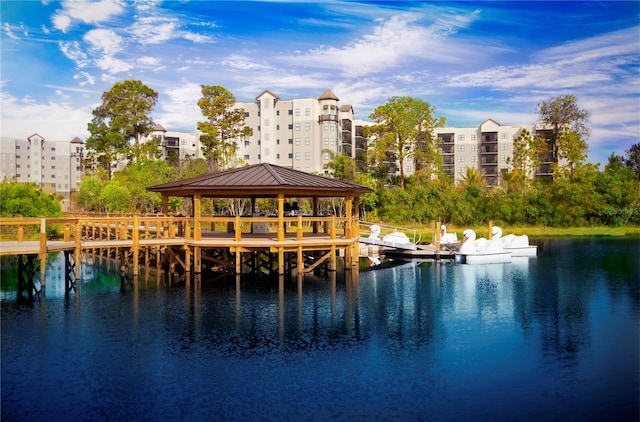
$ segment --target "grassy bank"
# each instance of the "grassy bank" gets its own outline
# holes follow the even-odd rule
[[[530,237],[559,237],[592,236],[637,237],[640,241],[640,226],[612,227],[606,226],[584,227],[560,227],[538,226],[507,226],[501,225],[504,234],[512,233],[517,235],[526,234]],[[450,233],[457,233],[459,240],[462,236],[462,232],[469,227],[474,230],[478,237],[488,237],[489,231],[489,223],[485,225],[479,226],[459,226],[447,225],[447,231]],[[432,226],[411,225],[406,227],[419,231],[422,235],[423,240],[432,238]]]

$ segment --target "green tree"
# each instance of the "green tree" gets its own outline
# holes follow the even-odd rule
[[[590,132],[588,127],[590,112],[579,108],[577,97],[571,94],[567,94],[562,96],[549,99],[538,104],[537,112],[539,116],[539,120],[544,126],[550,130],[549,148],[555,158],[572,160],[573,164],[579,162],[582,155],[586,157],[587,149],[587,143],[583,140],[589,136]]]
[[[625,153],[624,163],[628,167],[634,172],[636,179],[640,180],[640,142],[631,146]]]
[[[560,138],[562,147],[559,152],[559,160],[564,160],[567,164],[563,167],[558,168],[568,174],[569,178],[573,178],[577,166],[583,163],[587,157],[588,147],[586,142],[581,135],[575,132],[563,133]]]
[[[138,161],[131,163],[122,171],[115,174],[113,179],[110,184],[115,183],[127,187],[128,193],[127,197],[129,202],[125,210],[129,212],[154,212],[161,208],[162,204],[162,198],[160,194],[155,192],[150,192],[145,189],[149,186],[170,181],[174,178],[175,172],[173,168],[161,160],[151,160],[143,158]]]
[[[140,80],[126,80],[117,83],[108,91],[102,94],[102,104],[92,111],[93,119],[88,125],[88,129],[91,134],[86,143],[86,148],[94,151],[100,164],[106,168],[111,177],[111,171],[110,164],[113,159],[128,146],[130,141],[134,140],[133,156],[136,160],[141,156],[140,139],[153,131],[154,123],[150,115],[156,103],[158,96],[157,92],[145,85]]]
[[[62,216],[60,204],[55,195],[43,192],[42,189],[33,183],[28,183],[13,181],[4,181],[0,183],[0,216],[5,217],[14,217],[18,216],[29,217],[57,217]]]
[[[100,193],[100,201],[105,204],[105,210],[108,212],[113,212],[122,213],[131,211],[130,207],[131,201],[131,195],[129,189],[116,180],[111,180]]]
[[[330,169],[333,177],[336,179],[352,182],[354,182],[356,177],[356,163],[352,158],[345,154],[336,154],[332,151],[328,150],[323,150],[323,153],[326,152],[330,155],[330,162],[325,165],[325,168]]]
[[[406,97],[393,97],[385,104],[376,108],[369,116],[377,124],[363,128],[363,134],[373,142],[373,149],[369,151],[369,156],[375,163],[386,162],[390,159],[398,159],[400,174],[400,186],[403,190],[405,186],[405,174],[404,165],[406,160],[413,158],[420,169],[426,170],[430,167],[437,166],[437,162],[426,162],[435,159],[437,149],[436,138],[433,134],[433,129],[438,126],[445,126],[445,117],[434,117],[435,108],[425,101],[416,98]]]
[[[234,161],[237,149],[237,141],[252,136],[252,129],[244,126],[244,118],[245,114],[243,109],[234,107],[236,100],[232,93],[223,86],[201,85],[202,98],[198,100],[198,105],[207,121],[197,122],[197,128],[201,133],[200,140],[211,171],[223,170],[229,167]]]
[[[104,188],[108,185],[109,181],[93,175],[88,175],[83,177],[82,181],[79,188],[78,202],[85,210],[95,212],[106,212],[106,205],[103,201],[101,194]]]

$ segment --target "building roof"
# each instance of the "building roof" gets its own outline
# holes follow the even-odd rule
[[[166,132],[166,130],[163,126],[158,123],[156,123],[153,128],[153,131],[157,131]]]
[[[278,193],[294,197],[336,197],[359,196],[372,190],[364,186],[336,179],[329,178],[267,163],[257,164],[204,175],[148,187],[148,191],[157,192],[171,196],[191,196],[198,193],[204,197],[217,197],[228,198],[232,197],[259,198],[277,197]]]
[[[76,143],[84,144],[84,141],[78,137],[77,136],[73,138],[70,142],[71,143],[77,144]]]
[[[318,97],[318,100],[332,100],[339,101],[339,98],[330,90],[326,90],[323,94]]]

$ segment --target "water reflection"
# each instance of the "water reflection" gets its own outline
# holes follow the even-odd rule
[[[141,276],[121,295],[118,267],[96,267],[82,276],[78,290],[66,298],[56,274],[47,279],[47,296],[30,307],[16,304],[14,291],[2,289],[2,419],[168,419],[300,420],[430,419],[441,420],[489,419],[510,420],[638,420],[640,329],[638,242],[626,241],[552,239],[539,241],[539,256],[501,264],[463,265],[440,263],[411,263],[342,277],[334,272],[329,279],[306,277],[267,279],[246,277],[212,278],[197,276],[181,285]]]

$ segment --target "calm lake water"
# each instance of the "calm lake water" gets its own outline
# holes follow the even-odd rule
[[[231,421],[370,420],[453,420],[638,421],[640,417],[640,240],[599,238],[538,240],[538,258],[524,258],[511,263],[479,265],[412,263],[360,273],[358,281],[305,279],[301,290],[295,281],[286,280],[281,289],[277,281],[242,279],[238,290],[234,280],[203,281],[200,288],[140,282],[137,290],[120,294],[119,274],[96,267],[86,268],[79,293],[65,299],[61,261],[48,271],[46,297],[30,305],[17,305],[15,292],[5,286],[1,299],[1,421],[58,420],[227,420]]]

